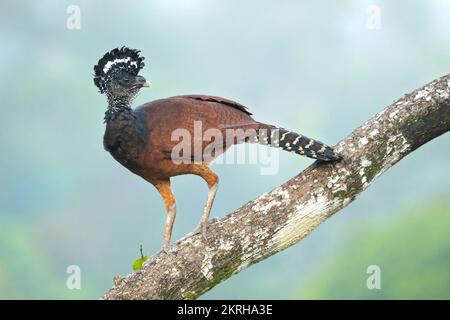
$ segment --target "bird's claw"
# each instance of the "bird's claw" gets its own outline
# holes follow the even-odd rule
[[[164,244],[161,249],[161,252],[165,254],[168,254],[169,248],[170,250],[170,245]]]
[[[207,240],[207,222],[203,223],[201,223],[194,229],[193,234],[201,234],[204,239]]]

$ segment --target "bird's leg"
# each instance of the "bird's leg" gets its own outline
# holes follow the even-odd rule
[[[170,246],[170,240],[172,232],[174,222],[176,215],[176,202],[170,184],[170,180],[159,180],[153,183],[161,195],[165,203],[165,207],[167,215],[166,225],[164,230],[163,243],[162,250],[167,253]]]
[[[218,178],[217,174],[210,169],[208,165],[204,164],[205,165],[200,165],[197,169],[195,173],[203,178],[207,182],[209,190],[208,195],[203,214],[201,218],[198,226],[194,232],[197,233],[201,233],[204,238],[207,239],[207,226],[210,213],[216,194],[218,186]]]
[[[170,240],[173,228],[174,221],[176,216],[176,205],[177,204],[173,203],[168,210],[166,209],[167,214],[167,218],[163,239],[163,244],[162,249],[166,254],[170,246]]]
[[[212,205],[214,201],[218,186],[218,182],[217,181],[214,185],[209,188],[209,190],[208,195],[203,214],[200,220],[200,222],[197,228],[197,232],[203,234],[201,235],[205,238],[203,239],[207,239],[207,226]]]

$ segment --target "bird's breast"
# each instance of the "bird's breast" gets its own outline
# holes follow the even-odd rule
[[[142,121],[140,113],[130,113],[124,114],[120,114],[112,120],[107,123],[103,141],[105,150],[109,151],[114,158],[116,160],[124,166],[133,171],[139,170],[143,163],[144,154],[147,143],[147,129],[145,121]]]

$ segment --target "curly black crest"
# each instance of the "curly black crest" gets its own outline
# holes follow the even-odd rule
[[[94,68],[94,83],[99,89],[101,93],[105,92],[107,83],[110,81],[114,74],[122,70],[124,70],[136,76],[145,65],[143,61],[144,57],[139,56],[140,50],[132,49],[125,47],[121,48],[116,48],[107,53],[99,60],[97,65]]]

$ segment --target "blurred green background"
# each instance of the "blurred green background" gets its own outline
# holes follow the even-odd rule
[[[139,255],[139,245],[143,244],[145,253],[151,254],[159,250],[165,218],[163,203],[153,187],[118,164],[102,147],[106,102],[92,82],[93,66],[106,51],[124,45],[142,50],[147,65],[141,73],[154,83],[135,100],[136,104],[172,95],[191,93],[213,94],[233,99],[247,105],[259,121],[276,124],[334,144],[382,108],[404,94],[450,71],[450,0],[418,1],[238,1],[176,0],[140,1],[4,1],[0,1],[0,98],[0,298],[64,299],[97,298],[112,286],[113,275],[130,273],[132,263]],[[202,298],[271,298],[275,299],[316,298],[450,298],[450,137],[448,133],[420,148],[382,176],[352,204],[321,226],[301,243],[246,270],[211,290]],[[222,182],[211,216],[221,217],[290,178],[313,162],[289,153],[280,153],[280,169],[277,175],[261,176],[259,165],[215,165]],[[179,204],[173,239],[179,238],[195,227],[201,214],[207,190],[206,185],[196,176],[174,178],[173,187]],[[66,289],[66,267],[77,264],[81,269],[81,290]],[[66,27],[67,7],[73,3],[81,8],[81,30],[70,30]],[[378,265],[381,269],[381,290],[367,290],[368,265]],[[380,29],[370,29],[367,24],[369,5],[377,5],[381,12]]]

